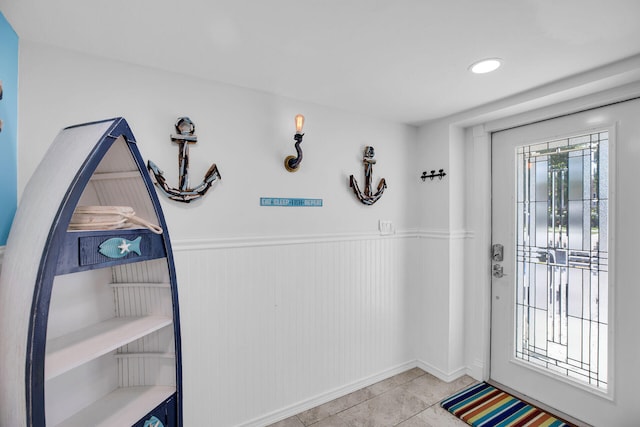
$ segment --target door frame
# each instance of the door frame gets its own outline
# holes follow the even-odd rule
[[[477,254],[469,264],[469,273],[478,287],[477,302],[480,315],[479,341],[482,346],[482,360],[474,360],[468,370],[472,376],[486,380],[490,379],[491,351],[491,265],[490,252],[492,231],[491,226],[491,165],[491,133],[548,120],[635,99],[640,97],[640,82],[608,90],[509,116],[505,113],[492,120],[483,120],[484,115],[480,114],[474,119],[470,119],[451,124],[452,128],[466,129],[471,131],[471,140],[473,155],[473,167],[466,165],[474,185],[474,192],[467,201],[473,208],[474,217],[468,225],[473,231],[470,253]],[[517,109],[519,105],[512,108]]]

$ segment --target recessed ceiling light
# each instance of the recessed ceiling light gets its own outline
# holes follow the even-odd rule
[[[497,58],[488,58],[490,59],[485,59],[477,62],[473,64],[469,67],[469,70],[477,74],[482,74],[490,72],[495,70],[501,66],[501,59]]]

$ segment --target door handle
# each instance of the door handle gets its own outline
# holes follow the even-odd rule
[[[500,278],[504,276],[503,267],[502,265],[498,264],[493,264],[492,271],[492,276],[495,278]]]

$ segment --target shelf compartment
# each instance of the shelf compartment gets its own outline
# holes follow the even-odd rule
[[[164,401],[171,397],[176,391],[176,387],[158,386],[149,386],[145,387],[137,387],[119,388],[110,393],[62,422],[56,427],[81,427],[92,426],[96,427],[129,426],[134,424]]]
[[[51,379],[80,365],[110,352],[133,341],[172,324],[172,317],[160,316],[147,316],[143,317],[129,317],[113,318],[54,339],[47,342],[45,366],[45,380]]]
[[[129,283],[112,283],[108,285],[112,289],[116,304],[115,307],[115,317],[139,316],[158,315],[167,317],[172,316],[172,302],[170,296],[170,283]]]
[[[175,377],[175,353],[157,352],[146,352],[142,353],[118,353],[114,355],[117,362],[118,378],[118,383],[119,387],[129,387],[155,385],[168,386],[176,386]]]

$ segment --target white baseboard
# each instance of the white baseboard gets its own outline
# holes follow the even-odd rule
[[[360,389],[366,387],[413,368],[417,367],[445,382],[451,382],[461,377],[466,374],[477,380],[482,380],[483,365],[481,361],[476,360],[472,366],[464,366],[447,373],[436,367],[420,360],[413,360],[378,373],[363,379],[332,390],[309,399],[302,401],[290,406],[259,417],[235,427],[258,427],[271,424],[285,419],[307,410],[331,401]],[[475,376],[479,373],[479,377]]]
[[[478,381],[484,381],[489,378],[485,378],[485,367],[483,361],[479,360],[480,359],[475,359],[471,365],[466,367],[467,374],[473,378]]]
[[[410,361],[370,376],[363,379],[332,390],[309,399],[302,401],[290,406],[259,417],[235,427],[260,427],[280,421],[302,412],[346,395],[362,388],[367,387],[378,382],[418,366],[415,361]]]
[[[417,360],[415,365],[430,374],[445,382],[450,382],[455,380],[459,378],[468,373],[468,367],[462,366],[450,372],[446,372],[428,363],[421,360]]]

